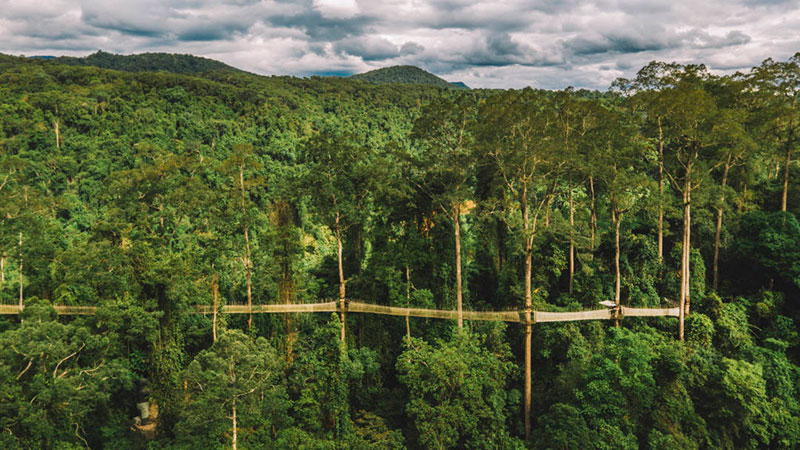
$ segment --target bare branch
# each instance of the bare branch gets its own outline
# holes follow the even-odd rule
[[[20,380],[23,375],[28,371],[32,364],[33,360],[34,359],[30,359],[28,362],[27,366],[17,375],[16,380]]]
[[[53,372],[53,377],[55,380],[57,373],[58,369],[62,363],[75,356],[76,355],[85,347],[86,343],[84,342],[79,349],[74,352],[71,354],[61,359],[57,364]]]

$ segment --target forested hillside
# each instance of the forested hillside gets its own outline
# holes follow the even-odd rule
[[[469,89],[464,83],[451,83],[424,70],[414,66],[393,66],[378,69],[363,73],[352,75],[351,78],[358,79],[379,84],[391,83],[412,84],[423,84],[432,85],[445,88],[462,89]]]
[[[198,74],[216,70],[238,70],[221,62],[197,56],[162,53],[147,53],[131,55],[119,55],[101,51],[98,51],[85,57],[68,57],[64,56],[55,58],[55,63],[78,66],[92,66],[107,69],[135,72],[167,72],[181,74]]]
[[[428,85],[371,84],[345,78],[262,77],[226,68],[192,68],[188,75],[139,71],[122,63],[112,70],[0,55],[0,304],[21,306],[21,314],[0,316],[0,447],[79,449],[295,448],[794,449],[800,447],[800,179],[800,53],[788,61],[767,60],[747,74],[715,77],[704,66],[651,63],[630,80],[617,80],[608,92],[517,90],[458,90]],[[577,311],[620,306],[681,307],[681,317],[622,317],[609,321],[513,324],[342,314],[196,314],[195,304],[220,312],[224,305],[303,304],[329,300],[448,310],[541,311]],[[57,316],[53,305],[97,306],[94,316]],[[150,400],[149,419],[136,406]]]

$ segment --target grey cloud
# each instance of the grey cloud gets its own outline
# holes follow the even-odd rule
[[[544,55],[527,44],[513,40],[508,33],[493,33],[480,40],[472,43],[467,50],[459,53],[460,60],[453,61],[455,68],[461,68],[465,66],[507,66],[511,65],[534,66],[547,66],[560,64],[564,61],[557,55]]]
[[[382,38],[362,37],[347,39],[337,42],[334,46],[335,51],[355,56],[359,56],[366,61],[383,60],[397,57],[401,55],[401,49],[396,45],[387,40]]]
[[[723,36],[714,36],[702,31],[697,30],[687,36],[689,42],[699,48],[721,48],[730,46],[747,44],[751,39],[749,36],[738,30],[732,31]]]
[[[660,33],[654,33],[655,36],[615,35],[605,35],[590,37],[578,37],[565,42],[565,48],[577,55],[589,55],[613,52],[626,53],[633,53],[646,51],[659,50],[671,47],[670,41],[662,39]]]
[[[139,10],[132,10],[118,9],[114,11],[113,5],[93,4],[88,4],[82,6],[82,18],[85,23],[93,27],[119,32],[136,36],[151,37],[163,36],[170,29],[167,25],[168,11],[163,8],[150,8],[146,6]]]
[[[689,48],[721,48],[749,43],[751,38],[747,35],[740,31],[732,31],[722,36],[712,35],[704,31],[695,29],[679,34],[671,34],[662,30],[657,29],[647,33],[611,33],[603,35],[590,35],[586,37],[577,37],[569,40],[564,43],[566,49],[576,55],[582,56],[609,53],[625,53],[654,52],[668,49]]]
[[[235,35],[245,32],[260,22],[273,11],[268,4],[250,0],[225,0],[217,2],[200,0],[190,2],[145,0],[138,6],[124,5],[120,6],[113,2],[95,1],[88,1],[81,4],[82,19],[88,26],[128,35],[180,41],[207,41],[232,39]]]
[[[487,48],[492,54],[501,55],[524,56],[523,49],[519,43],[513,41],[507,33],[491,34],[487,39]]]
[[[312,40],[319,41],[337,41],[349,37],[363,34],[366,28],[373,21],[369,18],[360,16],[353,18],[324,18],[319,12],[313,11],[309,11],[302,14],[288,16],[282,15],[270,17],[268,20],[271,25],[302,29]]]
[[[250,28],[250,24],[232,23],[211,23],[200,26],[192,27],[182,31],[177,34],[177,39],[183,41],[211,41],[228,39],[236,33],[242,33],[246,31]]]
[[[408,42],[404,43],[400,50],[401,55],[415,55],[425,50],[425,47],[415,42]]]
[[[275,26],[302,29],[311,40],[335,42],[346,38],[365,34],[367,27],[375,22],[376,18],[363,14],[345,18],[327,17],[313,7],[313,2],[307,0],[295,5],[297,9],[290,13],[277,14],[264,18],[268,23]]]

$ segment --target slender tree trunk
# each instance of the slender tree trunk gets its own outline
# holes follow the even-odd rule
[[[658,121],[658,131],[659,135],[658,139],[659,153],[658,157],[659,173],[659,191],[658,214],[658,258],[660,264],[663,260],[663,206],[664,184],[664,174],[663,151],[663,133],[661,119],[659,116]]]
[[[688,273],[688,255],[688,238],[687,229],[689,225],[690,207],[688,194],[689,190],[688,182],[687,182],[683,193],[684,215],[683,243],[682,248],[680,287],[680,300],[679,323],[679,340],[684,341],[684,322],[686,310],[687,294],[686,289],[687,285],[686,281]]]
[[[362,275],[362,263],[364,255],[363,241],[363,237],[362,228],[360,224],[356,226],[354,239],[355,241],[353,246],[355,251],[354,251],[356,262],[356,270],[359,277]]]
[[[159,220],[162,236],[164,236],[166,232],[165,231],[165,223],[163,215],[163,200],[160,200],[158,209],[159,213]]]
[[[218,307],[219,285],[219,281],[218,274],[214,273],[212,281],[213,297],[213,304],[212,327],[212,332],[213,342],[216,342],[217,338],[217,321]]]
[[[236,401],[236,397],[234,394],[232,402],[232,449],[235,450],[237,449],[237,420]]]
[[[343,267],[343,247],[342,243],[341,230],[339,226],[339,221],[340,217],[337,211],[336,220],[336,228],[337,248],[338,264],[339,286],[339,306],[341,322],[341,340],[343,347],[345,343],[345,301],[346,291]]]
[[[550,195],[546,203],[545,214],[545,228],[549,228],[550,224],[550,208],[552,200],[553,195]]]
[[[22,245],[23,244],[22,237],[22,232],[19,232],[19,272],[18,276],[19,282],[19,310],[22,311],[23,309],[23,268]]]
[[[249,229],[246,217],[246,210],[243,171],[244,165],[240,164],[240,180],[241,203],[243,218],[243,228],[245,240],[245,262],[244,260],[247,291],[248,321],[248,329],[252,329],[252,295],[251,272],[252,267],[249,237]]]
[[[685,243],[686,248],[686,252],[685,256],[686,260],[685,267],[685,290],[686,296],[685,301],[686,315],[690,315],[691,293],[691,282],[690,284],[691,276],[690,266],[691,252],[691,186],[689,186],[689,190],[687,196],[688,203],[686,209]]]
[[[791,148],[787,148],[786,157],[784,171],[784,179],[782,196],[781,211],[786,212],[787,210],[788,187],[789,181],[789,177],[791,158]]]
[[[411,289],[410,270],[410,266],[407,262],[405,269],[406,276],[407,280],[406,287],[406,297],[407,303],[406,307],[408,308],[410,307]],[[410,346],[411,340],[410,321],[408,313],[406,314],[405,321],[406,324],[407,338],[408,343]]]
[[[279,283],[279,296],[282,303],[287,305],[293,302],[294,287],[292,270],[291,249],[290,239],[292,235],[286,231],[292,226],[292,218],[290,206],[285,200],[281,199],[275,204],[276,216],[276,224],[280,233],[280,244],[282,247],[282,253],[278,257],[281,269],[281,277]],[[296,334],[293,327],[293,322],[294,314],[288,313],[284,315],[286,331],[286,358],[288,363],[291,364],[293,360],[293,344],[296,338]]]
[[[525,437],[526,441],[530,441],[532,428],[531,419],[532,381],[532,363],[531,359],[532,347],[532,326],[531,322],[532,296],[531,276],[532,274],[532,249],[533,237],[535,230],[535,224],[531,227],[527,201],[527,185],[524,184],[520,201],[520,205],[523,218],[523,226],[525,233],[525,276],[524,274],[525,298],[524,310],[525,318],[525,350],[524,409]]]
[[[5,265],[6,257],[4,253],[0,258],[0,290],[1,292],[3,288],[5,283]]]
[[[54,119],[53,124],[54,122],[54,130],[56,138],[56,143],[57,149],[60,149],[60,134],[59,123],[57,119]]]
[[[723,217],[723,207],[719,206],[717,209],[717,218],[716,225],[714,249],[713,264],[713,284],[712,284],[714,292],[718,292],[719,280],[719,256],[720,240]]]
[[[591,200],[591,206],[590,229],[590,247],[593,253],[595,247],[595,240],[597,225],[597,218],[595,198],[595,194],[593,176],[589,177]]]
[[[453,209],[454,223],[455,246],[456,268],[456,291],[458,326],[459,328],[463,327],[462,293],[462,280],[461,257],[460,228],[460,205],[456,204]]]
[[[574,223],[574,213],[573,192],[573,188],[570,176],[569,187],[569,209],[570,231],[569,261],[569,283],[568,290],[571,295],[573,293],[574,277],[574,229],[573,231]]]
[[[525,429],[525,440],[530,442],[532,426],[531,419],[532,375],[532,363],[531,359],[532,347],[532,336],[531,311],[528,306],[525,313],[525,381],[525,399],[524,403]]]
[[[737,210],[740,214],[741,213],[745,210],[745,204],[747,201],[748,191],[746,182],[742,182],[741,184],[742,188],[741,193],[741,201],[738,206]]]
[[[620,259],[620,226],[623,215],[621,212],[612,211],[612,217],[615,227],[615,297],[614,301],[617,309],[620,307],[621,295],[621,282]],[[619,325],[619,319],[615,319],[615,323],[618,328]]]
[[[715,292],[718,291],[719,257],[720,240],[723,216],[725,197],[724,191],[727,183],[727,178],[730,166],[731,157],[729,156],[727,162],[724,167],[722,180],[721,184],[722,192],[719,205],[717,209],[717,221],[716,225],[713,264],[713,288]]]

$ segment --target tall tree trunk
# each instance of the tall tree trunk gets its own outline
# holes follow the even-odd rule
[[[683,197],[684,212],[683,223],[684,221],[683,237],[681,266],[680,289],[679,334],[679,340],[684,341],[684,321],[686,313],[687,301],[688,297],[687,290],[688,264],[688,243],[689,245],[687,230],[689,226],[690,209],[689,196],[689,183],[688,180],[684,188]]]
[[[659,191],[658,214],[658,258],[660,264],[663,260],[663,206],[664,184],[664,173],[663,150],[663,133],[661,119],[659,116],[658,121],[658,139],[659,153],[658,157],[659,173]]]
[[[19,282],[19,310],[22,311],[23,309],[23,268],[22,245],[23,244],[22,237],[22,232],[19,232],[19,272],[18,276]]]
[[[530,442],[532,426],[531,419],[532,375],[531,361],[532,345],[532,335],[531,312],[530,308],[526,308],[525,315],[525,381],[524,379],[525,387],[524,414],[525,420],[525,440]]]
[[[279,281],[279,296],[282,303],[287,305],[293,303],[294,287],[292,270],[291,245],[291,235],[290,230],[293,224],[293,219],[290,205],[285,200],[281,199],[274,204],[276,215],[276,224],[279,231],[279,244],[282,248],[282,253],[278,255],[281,273]],[[293,360],[293,344],[296,339],[296,335],[293,322],[294,314],[288,313],[284,314],[286,333],[286,358],[288,363],[291,364]]]
[[[240,163],[240,180],[241,204],[243,217],[242,221],[245,240],[245,261],[244,261],[246,281],[247,290],[248,322],[248,329],[251,329],[253,316],[252,315],[252,294],[251,273],[252,267],[249,237],[249,230],[246,215],[246,210],[245,195],[243,173],[244,165]]]
[[[690,269],[691,251],[691,186],[689,186],[689,190],[687,194],[687,198],[688,202],[686,210],[685,242],[686,250],[685,259],[686,257],[685,270],[685,277],[684,281],[685,285],[685,308],[687,317],[690,313],[691,295],[691,273]]]
[[[619,310],[621,298],[621,282],[620,259],[620,225],[622,220],[623,214],[614,210],[612,212],[612,217],[615,227],[615,298],[614,300],[617,310]],[[619,325],[619,319],[615,319],[615,323],[618,328]]]
[[[590,228],[590,247],[592,252],[594,252],[595,246],[595,240],[597,225],[597,216],[595,198],[595,194],[593,176],[589,176],[590,190],[591,207]]]
[[[339,223],[340,218],[337,211],[336,220],[336,227],[337,249],[338,264],[339,286],[339,306],[341,322],[341,340],[343,347],[345,343],[345,301],[346,291],[343,267],[343,249],[341,233],[341,229]]]
[[[740,214],[741,213],[745,210],[745,205],[747,201],[748,191],[746,182],[742,181],[740,184],[741,188],[741,195],[740,193],[741,201],[738,203],[737,210]]]
[[[555,194],[550,194],[547,200],[545,210],[545,228],[549,228],[550,224],[550,210],[552,199],[554,195]]]
[[[212,327],[212,332],[213,342],[216,342],[217,338],[217,321],[218,307],[219,285],[219,281],[218,274],[215,272],[212,279],[213,299],[213,304]]]
[[[57,119],[53,119],[54,126],[54,130],[56,139],[56,143],[57,149],[60,149],[60,134],[59,123]]]
[[[159,220],[162,236],[162,237],[165,236],[166,232],[165,227],[165,222],[163,214],[163,199],[160,199],[158,208],[159,214]]]
[[[456,289],[457,311],[457,320],[459,328],[463,327],[462,293],[462,279],[461,256],[460,229],[460,205],[456,204],[453,210],[454,225],[455,245],[456,269]]]
[[[715,292],[718,291],[719,257],[720,240],[723,216],[725,197],[725,189],[731,160],[731,156],[729,155],[727,162],[724,167],[722,180],[721,184],[722,190],[720,197],[720,202],[717,211],[717,221],[716,225],[713,264],[713,288]]]
[[[405,271],[407,281],[406,286],[406,298],[407,302],[406,307],[409,308],[410,306],[411,290],[410,269],[410,265],[406,262]],[[408,313],[406,314],[405,321],[406,324],[407,338],[408,343],[410,346],[411,340],[410,321]]]
[[[532,246],[535,229],[535,223],[531,226],[527,202],[527,185],[524,184],[520,200],[520,204],[523,220],[523,226],[525,233],[525,273],[524,277],[525,295],[524,313],[525,315],[525,346],[524,405],[525,440],[530,442],[532,429],[531,418],[532,382],[532,363],[531,359],[532,347],[532,326],[531,322],[532,296],[531,276],[532,274]]]
[[[232,401],[232,449],[235,450],[237,449],[237,420],[236,401],[236,397],[234,394]]]
[[[574,277],[574,229],[573,231],[574,223],[574,213],[573,192],[573,188],[570,176],[569,187],[569,209],[570,231],[569,261],[569,283],[568,290],[571,295],[573,293]]]
[[[0,290],[1,292],[3,288],[5,283],[5,266],[6,256],[4,253],[0,258]]]
[[[787,209],[788,187],[789,181],[789,177],[791,158],[791,147],[787,148],[785,163],[784,172],[784,179],[782,197],[782,205],[781,210],[786,213]]]

